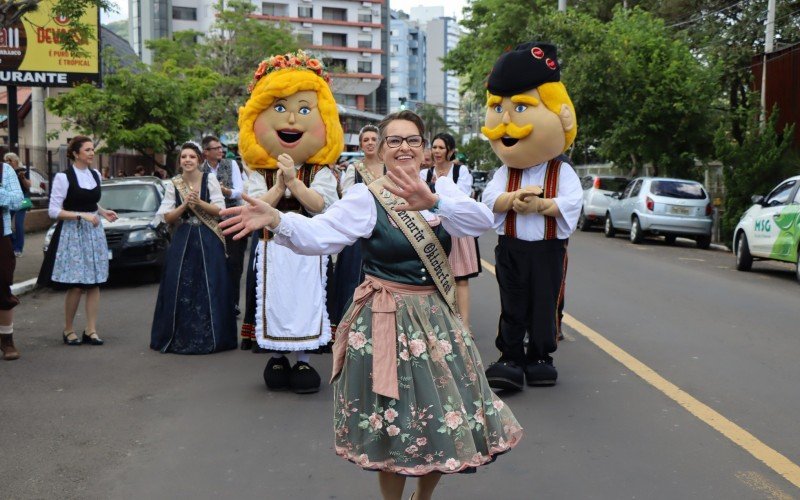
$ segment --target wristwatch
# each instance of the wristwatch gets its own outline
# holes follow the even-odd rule
[[[438,213],[440,207],[441,197],[437,197],[437,199],[433,206],[428,210],[433,213]]]

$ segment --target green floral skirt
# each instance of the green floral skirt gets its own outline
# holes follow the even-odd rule
[[[398,400],[372,392],[372,297],[350,323],[347,333],[347,348],[342,370],[334,380],[334,408],[335,448],[338,455],[368,470],[379,470],[414,476],[437,472],[445,473],[464,472],[493,461],[496,456],[513,448],[522,438],[522,429],[509,408],[492,391],[487,382],[480,357],[469,332],[449,309],[436,291],[424,294],[393,294],[396,303]],[[352,307],[343,317],[352,315]]]

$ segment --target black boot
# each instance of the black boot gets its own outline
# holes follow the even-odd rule
[[[242,338],[240,348],[242,350],[250,350],[252,349],[253,341],[251,338]]]
[[[307,363],[303,362],[299,362],[292,368],[289,385],[292,391],[298,394],[306,394],[318,392],[320,388],[321,379],[316,370]]]
[[[548,356],[547,358],[528,362],[525,367],[525,374],[528,386],[554,386],[558,377],[558,373],[553,364],[552,358]]]
[[[288,359],[284,356],[270,358],[264,370],[264,380],[268,389],[274,391],[282,391],[288,389],[291,369],[291,366]]]
[[[504,390],[512,390],[519,391],[524,388],[525,378],[525,373],[521,367],[513,361],[508,360],[501,357],[497,362],[491,364],[486,370],[486,377],[490,387],[493,389]]]

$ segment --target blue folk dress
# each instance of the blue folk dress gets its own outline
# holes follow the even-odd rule
[[[108,251],[103,225],[94,226],[91,222],[81,220],[59,220],[46,253],[38,279],[38,284],[58,289],[79,288],[93,288],[107,281],[109,272]],[[68,190],[62,204],[62,210],[83,213],[96,213],[101,195],[101,179],[94,169],[89,170],[95,182],[95,186],[89,189],[83,188],[79,183],[74,167],[69,167],[64,174],[68,183]]]
[[[226,266],[225,248],[220,238],[195,215],[190,210],[186,210],[176,228],[169,248],[161,280],[152,324],[150,348],[164,353],[169,352],[179,354],[207,354],[237,348],[237,328],[233,306],[233,294]],[[203,201],[211,202],[209,183],[210,179],[219,188],[215,177],[205,173],[202,179],[200,196]],[[170,207],[162,204],[159,214],[171,210],[182,203],[178,190],[174,188],[174,200],[165,199],[166,204],[172,202]]]

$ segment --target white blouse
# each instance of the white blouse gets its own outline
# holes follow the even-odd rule
[[[556,218],[558,239],[567,239],[574,232],[582,206],[583,192],[580,180],[570,164],[563,162],[559,171],[559,178],[557,196],[553,199],[560,211],[560,215]],[[516,228],[517,238],[528,241],[538,241],[544,239],[544,216],[539,214],[518,214],[516,218]],[[491,209],[500,195],[506,192],[506,187],[508,180],[508,170],[507,166],[502,166],[495,173],[492,179],[487,185],[482,195],[482,201]],[[547,162],[542,164],[523,170],[520,186],[534,185],[543,187],[547,166]],[[504,235],[504,225],[507,212],[494,213],[494,224],[497,234]]]
[[[153,221],[154,226],[160,223],[165,223],[164,215],[170,212],[176,208],[176,201],[175,192],[176,188],[170,184],[165,190],[165,195]],[[209,173],[207,180],[210,202],[221,209],[225,208],[224,196],[223,196],[218,179],[213,173]]]
[[[473,177],[466,166],[460,164],[459,169],[459,175],[457,185],[460,190],[469,196],[472,192]],[[427,177],[429,169],[422,169],[420,172],[420,178],[427,183]],[[454,166],[451,162],[451,166],[447,174],[447,178],[453,179]],[[433,179],[436,180],[435,167],[434,169]]]
[[[54,176],[48,210],[48,215],[53,219],[57,219],[59,214],[63,209],[63,203],[66,197],[69,187],[69,183],[65,172],[60,172]],[[84,169],[80,169],[73,166],[70,166],[75,172],[78,184],[81,188],[89,190],[94,189],[97,185],[94,178],[91,173],[89,168]],[[102,177],[96,169],[92,169],[97,175],[100,180]]]
[[[330,168],[325,168],[318,171],[311,183],[310,188],[322,196],[324,202],[323,213],[340,198],[336,189],[338,184],[335,176]],[[248,178],[248,184],[249,196],[261,198],[266,194],[268,190],[265,177],[259,172],[255,172]],[[291,194],[287,187],[285,196],[290,196]],[[313,216],[318,213],[309,211]]]
[[[302,255],[336,254],[359,239],[370,237],[377,221],[377,212],[376,201],[366,185],[360,183],[350,188],[342,199],[333,204],[324,214],[309,218],[293,213],[281,213],[281,222],[273,231],[275,235],[273,241],[289,248]],[[442,178],[436,181],[436,191],[440,198],[439,208],[436,214],[426,210],[421,212],[427,221],[441,220],[443,227],[451,236],[458,237],[472,236],[477,237],[493,226],[493,215],[487,207],[461,192],[450,178]]]

